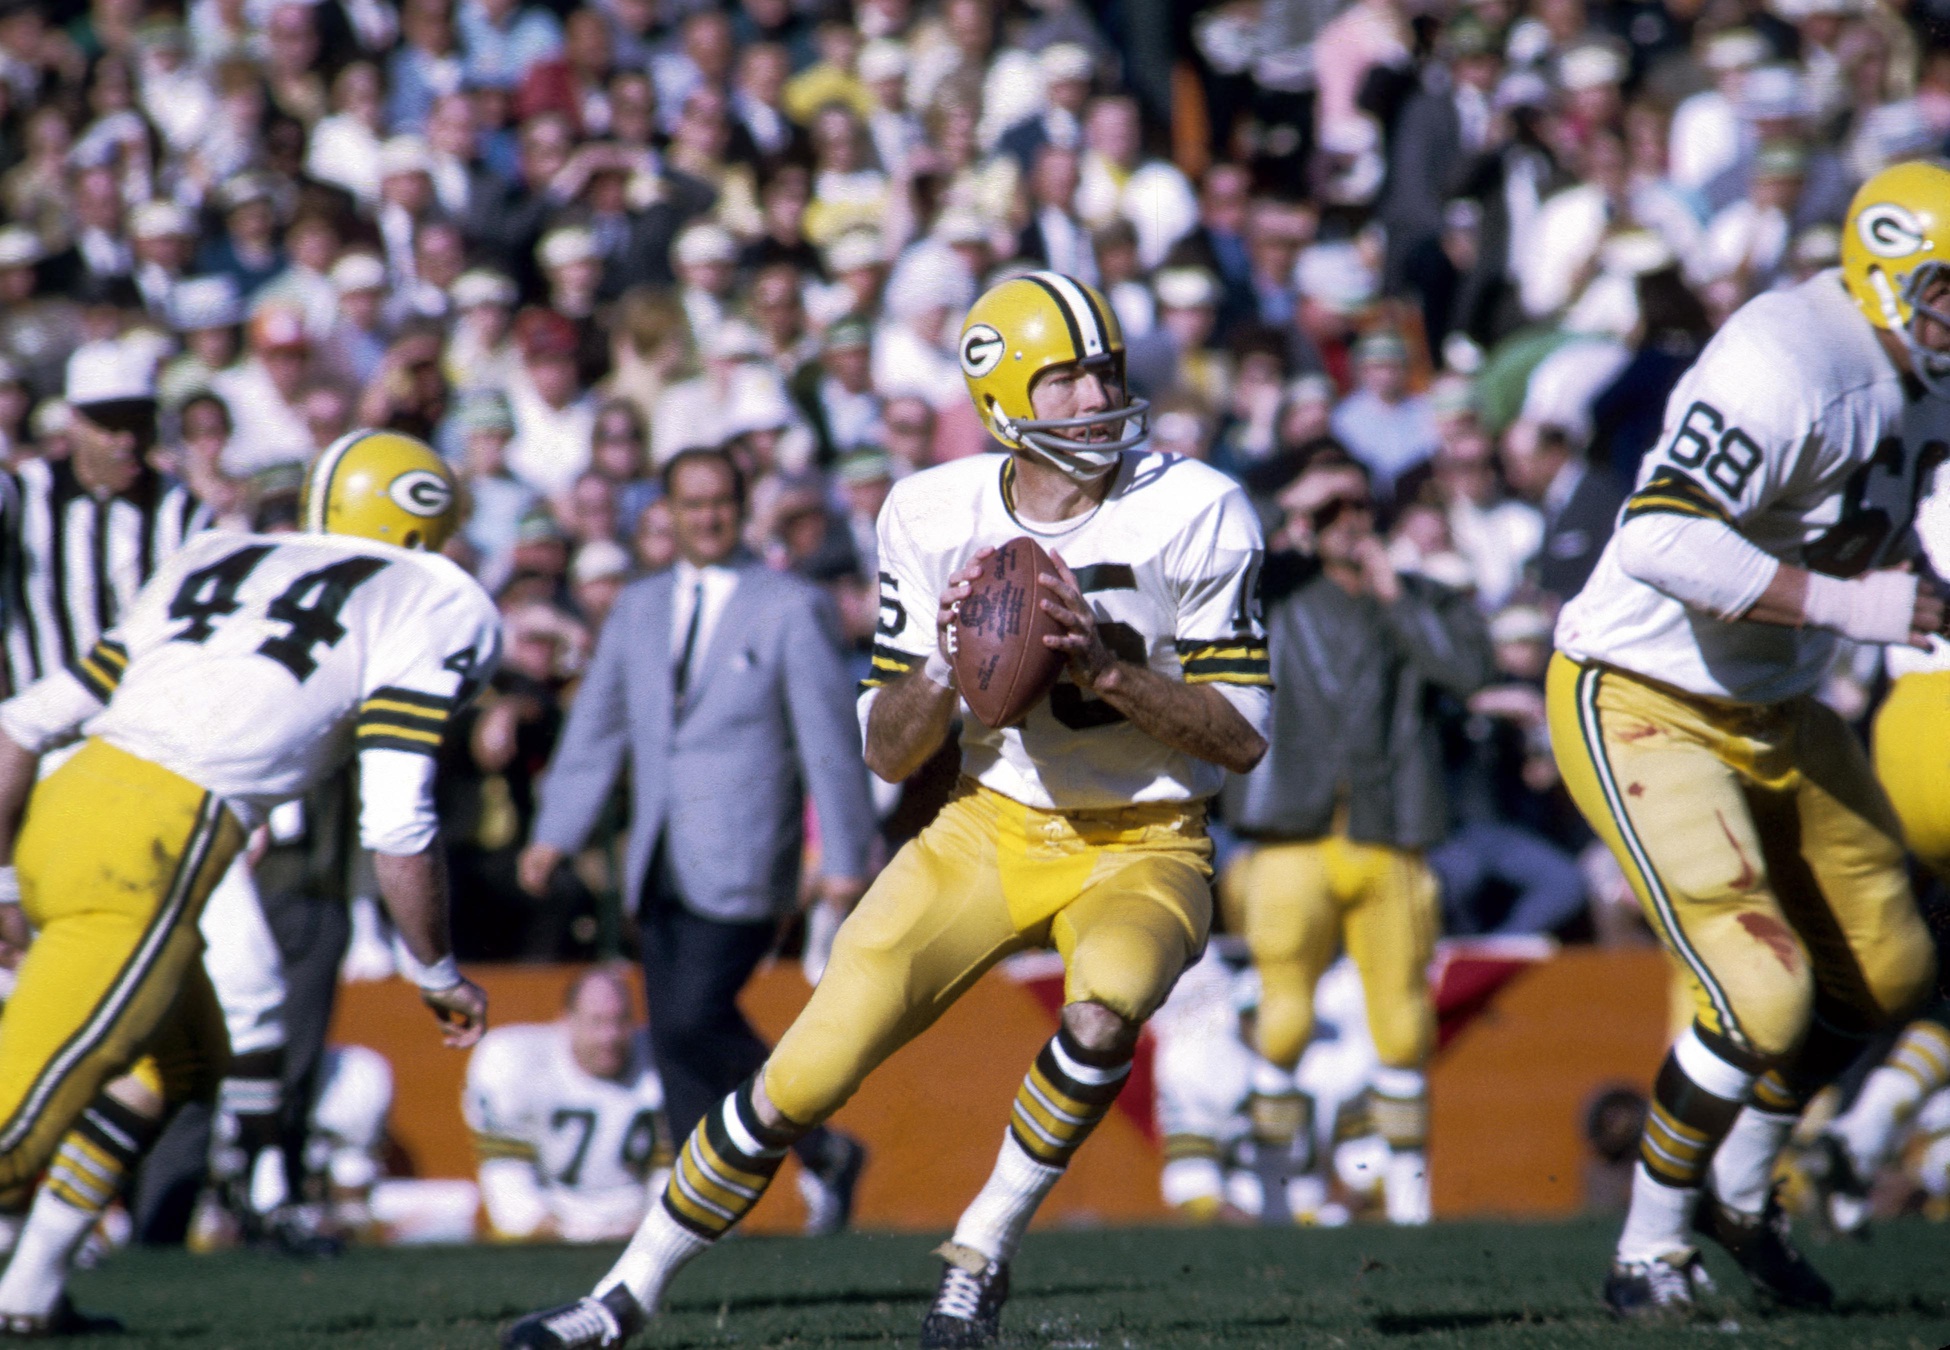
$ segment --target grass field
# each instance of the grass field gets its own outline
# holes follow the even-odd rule
[[[1822,1317],[1763,1314],[1744,1296],[1726,1299],[1725,1323],[1648,1331],[1621,1329],[1599,1307],[1595,1291],[1615,1229],[1611,1220],[1566,1224],[1448,1224],[1421,1230],[1140,1230],[1055,1233],[1031,1237],[1017,1266],[1015,1295],[1004,1316],[1004,1344],[1065,1350],[1132,1347],[1383,1346],[1451,1347],[1821,1346],[1932,1350],[1950,1341],[1950,1228],[1905,1221],[1881,1229],[1871,1242],[1817,1247],[1812,1254],[1840,1291],[1839,1312]],[[361,1249],[337,1261],[301,1264],[265,1256],[130,1252],[75,1281],[78,1305],[124,1318],[129,1334],[67,1342],[76,1347],[253,1350],[483,1350],[504,1318],[581,1292],[606,1268],[614,1249],[546,1248]],[[912,1343],[938,1269],[927,1238],[851,1236],[822,1240],[736,1240],[699,1261],[674,1286],[670,1309],[635,1344],[648,1347],[831,1347]],[[1739,1276],[1714,1256],[1723,1289],[1739,1288]]]

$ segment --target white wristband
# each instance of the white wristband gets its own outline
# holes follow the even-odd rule
[[[407,952],[405,956],[406,973],[424,992],[441,992],[457,986],[462,980],[455,957],[451,954],[444,956],[430,965],[422,965]]]
[[[952,689],[956,687],[953,666],[943,657],[938,647],[930,652],[923,667],[923,673],[930,680],[945,688]]]
[[[21,896],[17,870],[14,865],[0,866],[0,904],[20,904]]]
[[[1911,631],[1919,582],[1917,574],[1890,570],[1873,572],[1845,580],[1810,572],[1803,605],[1804,616],[1809,625],[1825,628],[1853,640],[1870,643],[1906,643]]]

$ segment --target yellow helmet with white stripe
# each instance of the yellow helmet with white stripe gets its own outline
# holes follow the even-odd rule
[[[1924,301],[1932,283],[1950,267],[1950,167],[1934,161],[1917,160],[1895,164],[1871,176],[1858,190],[1848,209],[1841,242],[1842,276],[1849,293],[1870,323],[1899,337],[1909,352],[1914,373],[1940,397],[1950,396],[1950,355],[1932,350],[1917,339],[1913,331],[1919,309],[1950,326],[1950,311],[1940,299],[1933,308]]]
[[[968,313],[959,342],[960,364],[975,406],[989,432],[1010,449],[1027,449],[1075,478],[1095,478],[1116,464],[1118,453],[1143,442],[1145,401],[1131,399],[1103,412],[1062,419],[1036,419],[1029,394],[1036,377],[1050,367],[1078,363],[1107,365],[1114,398],[1123,399],[1125,347],[1117,317],[1104,297],[1091,286],[1054,271],[1035,271],[1003,281],[982,295]],[[1074,439],[1063,434],[1097,427],[1109,427],[1113,438],[1107,441]],[[1137,429],[1119,439],[1118,432],[1134,421]]]
[[[438,551],[459,524],[460,510],[456,479],[437,453],[417,438],[393,431],[361,429],[341,437],[319,455],[306,474],[301,517],[306,531],[357,536],[402,547]]]

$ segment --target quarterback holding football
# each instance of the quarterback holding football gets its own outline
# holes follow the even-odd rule
[[[961,335],[961,366],[981,419],[1009,454],[973,456],[915,474],[895,486],[878,521],[881,610],[872,666],[859,701],[867,764],[889,782],[907,778],[945,742],[963,705],[960,786],[935,821],[898,853],[843,926],[814,996],[759,1073],[709,1114],[679,1151],[670,1182],[622,1257],[587,1298],[516,1322],[505,1345],[554,1348],[615,1346],[644,1324],[675,1271],[733,1227],[758,1201],[793,1141],[841,1107],[876,1066],[925,1030],[986,969],[1018,950],[1054,947],[1066,964],[1061,1026],[1028,1067],[992,1175],[941,1250],[945,1271],[921,1334],[924,1347],[982,1346],[996,1339],[1013,1256],[1038,1205],[1113,1102],[1129,1073],[1140,1028],[1206,944],[1212,856],[1204,809],[1226,770],[1246,771],[1264,754],[1270,677],[1254,589],[1264,549],[1254,511],[1233,481],[1195,461],[1141,450],[1143,404],[1126,397],[1122,332],[1103,296],[1067,275],[1036,271],[995,285],[973,305]],[[1024,686],[1036,697],[963,700],[956,673],[970,670],[960,605],[974,597],[1034,608],[989,648],[1020,672],[1038,666],[1018,644],[1038,640],[1064,661]]]
[[[1853,732],[1814,695],[1840,640],[1926,647],[1944,624],[1944,604],[1913,570],[1915,505],[1950,447],[1950,169],[1916,161],[1881,170],[1858,189],[1845,223],[1840,268],[1756,297],[1733,315],[1673,390],[1663,431],[1588,584],[1561,612],[1547,694],[1553,745],[1567,788],[1631,880],[1649,922],[1685,973],[1697,1015],[1658,1071],[1631,1202],[1604,1296],[1620,1315],[1687,1315],[1707,1281],[1691,1236],[1697,1231],[1724,1245],[1757,1286],[1788,1306],[1827,1306],[1831,1289],[1790,1244],[1771,1187],[1774,1161],[1808,1098],[1852,1061],[1869,1035],[1914,1011],[1934,982],[1934,949],[1909,886],[1900,822]]]

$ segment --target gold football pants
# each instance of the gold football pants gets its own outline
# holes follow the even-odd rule
[[[934,1022],[963,991],[1001,958],[1026,949],[1052,947],[1064,957],[1066,1002],[1098,1002],[1135,1023],[1149,1018],[1205,944],[1210,922],[1211,849],[1201,804],[1161,803],[1098,811],[1050,812],[1028,807],[965,779],[936,819],[896,854],[839,931],[826,972],[806,1007],[781,1039],[763,1071],[767,1096],[791,1121],[812,1126],[842,1107],[872,1070]]]
[[[1907,674],[1896,679],[1873,723],[1872,745],[1874,768],[1902,825],[1906,844],[1922,863],[1950,884],[1950,670]]]
[[[1434,1017],[1426,973],[1439,927],[1436,880],[1418,852],[1333,836],[1318,840],[1260,845],[1248,850],[1227,868],[1222,889],[1228,912],[1241,930],[1262,984],[1255,1034],[1256,1048],[1267,1061],[1289,1070],[1297,1066],[1313,1030],[1315,986],[1343,945],[1361,973],[1371,1033],[1381,1062],[1392,1068],[1422,1069],[1434,1045]]]
[[[1807,1027],[1818,991],[1861,1029],[1881,1025],[1915,1007],[1934,978],[1934,951],[1906,878],[1900,828],[1857,740],[1835,713],[1811,697],[1770,705],[1743,705],[1686,695],[1612,668],[1580,665],[1558,654],[1549,668],[1547,698],[1554,753],[1573,800],[1620,861],[1655,932],[1684,967],[1700,1024],[1757,1053],[1776,1057],[1796,1047]]]
[[[173,1102],[212,1091],[229,1055],[223,1020],[204,969],[198,920],[209,893],[243,843],[241,827],[219,799],[167,770],[93,739],[33,790],[16,851],[24,915],[39,932],[18,969],[15,991],[0,1015],[0,1187],[20,1186],[44,1167],[65,1130],[104,1083],[145,1057],[139,1076]]]

